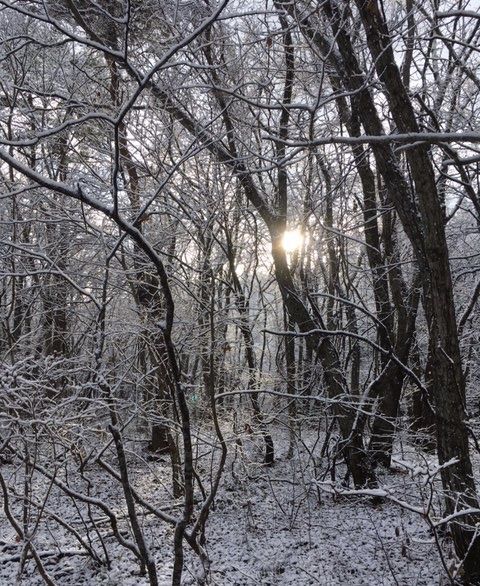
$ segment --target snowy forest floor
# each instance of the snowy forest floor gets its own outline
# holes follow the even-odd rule
[[[297,446],[291,459],[287,457],[288,435],[284,430],[274,429],[277,459],[273,468],[259,465],[259,441],[245,433],[241,451],[234,449],[233,438],[219,493],[207,525],[206,549],[211,560],[211,572],[207,583],[214,585],[391,585],[430,585],[447,583],[435,540],[425,520],[419,515],[387,501],[377,504],[367,497],[333,496],[318,490],[313,479],[321,470],[321,461],[315,474],[310,452],[317,437],[313,434]],[[111,569],[96,565],[61,526],[52,519],[40,524],[33,540],[41,555],[47,570],[59,586],[91,586],[95,585],[128,586],[149,584],[141,575],[132,554],[118,544],[107,521],[97,509],[91,511],[111,557]],[[174,515],[178,510],[169,495],[170,470],[168,457],[152,463],[139,443],[131,442],[131,481],[140,494],[158,508],[163,506]],[[398,448],[396,471],[380,474],[380,485],[388,487],[397,498],[415,505],[426,502],[430,493],[424,477],[415,466],[420,462],[429,463],[426,455]],[[21,579],[17,577],[21,545],[2,511],[0,515],[0,585],[5,586],[16,583],[32,586],[43,583],[33,561],[29,559]],[[40,503],[49,490],[47,508],[69,522],[101,552],[99,537],[94,531],[86,509],[36,477],[33,495]],[[141,521],[155,559],[161,586],[171,584],[173,529],[148,513]],[[126,510],[120,485],[93,467],[87,474],[91,484],[90,494],[106,502],[126,525]],[[198,559],[185,543],[186,563],[183,583],[194,585],[201,570]],[[203,458],[201,449],[197,469],[207,479],[212,461],[206,449]],[[86,491],[86,481],[71,476],[68,482],[78,490]],[[3,467],[4,477],[11,480],[19,473],[12,464]],[[451,547],[444,535],[443,552],[447,563],[451,563]],[[11,508],[21,518],[19,502],[12,501]],[[336,481],[339,485],[344,473],[340,465]],[[440,515],[438,502],[434,499],[433,508]],[[315,455],[321,445],[317,441]]]

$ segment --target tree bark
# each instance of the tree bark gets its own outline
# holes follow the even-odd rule
[[[438,453],[440,463],[455,462],[441,470],[448,514],[452,513],[460,507],[478,507],[478,503],[469,451],[467,428],[465,422],[465,383],[463,375],[456,320],[443,210],[438,196],[434,173],[427,146],[420,145],[407,149],[407,157],[415,187],[422,224],[422,232],[419,243],[411,242],[421,255],[419,261],[425,273],[425,306],[432,345],[433,371],[433,392],[436,417]],[[355,0],[366,32],[368,45],[378,76],[385,86],[388,103],[399,132],[420,132],[416,116],[395,62],[390,35],[379,6],[377,0]],[[480,582],[480,537],[476,536],[475,525],[480,519],[480,515],[470,515],[462,524],[452,523],[452,530],[456,552],[461,559],[465,558],[464,567],[467,580]]]

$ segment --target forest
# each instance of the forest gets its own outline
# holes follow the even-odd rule
[[[480,3],[476,0],[0,0],[0,585],[69,586],[480,585]]]

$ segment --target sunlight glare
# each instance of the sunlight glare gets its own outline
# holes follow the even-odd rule
[[[282,245],[284,249],[287,253],[291,253],[299,250],[302,246],[304,240],[304,236],[298,228],[294,230],[286,231],[282,238]]]

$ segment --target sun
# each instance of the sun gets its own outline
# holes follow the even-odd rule
[[[304,236],[299,229],[285,231],[282,238],[282,245],[284,249],[287,253],[291,253],[296,251],[300,249],[304,241]]]

